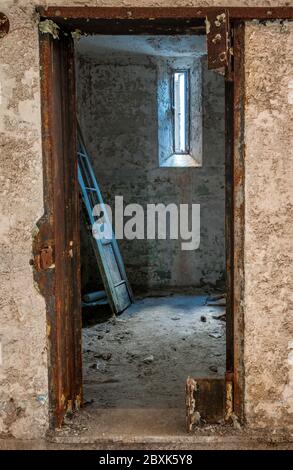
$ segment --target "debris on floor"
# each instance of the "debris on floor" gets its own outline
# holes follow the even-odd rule
[[[154,361],[154,357],[155,356],[151,355],[147,357],[142,361],[147,364],[154,362],[152,361]]]
[[[213,306],[225,307],[226,305],[226,294],[216,294],[218,295],[213,295],[208,297],[207,300],[207,306],[210,306],[215,307]]]
[[[207,296],[175,295],[166,297],[150,297],[139,300],[116,318],[112,317],[103,323],[99,323],[99,312],[96,313],[97,319],[95,325],[92,320],[83,330],[84,364],[83,371],[85,400],[92,403],[91,407],[108,408],[179,408],[184,410],[186,377],[190,375],[200,377],[223,377],[225,372],[225,322],[212,318],[225,312],[225,308],[217,306],[212,308],[207,305]]]
[[[218,316],[213,316],[214,319],[222,321],[226,321],[226,313],[222,314]]]
[[[213,332],[209,333],[209,336],[213,338],[217,339],[222,337],[222,334],[218,332]]]

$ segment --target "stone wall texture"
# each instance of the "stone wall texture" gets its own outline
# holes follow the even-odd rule
[[[245,371],[246,377],[245,402],[248,424],[255,427],[288,428],[292,421],[293,356],[292,331],[292,214],[292,142],[290,135],[292,128],[292,26],[249,24],[246,31],[246,76],[247,96],[245,130],[246,147],[245,282]],[[1,343],[0,383],[1,391],[0,414],[0,433],[29,438],[43,435],[48,427],[46,332],[45,304],[33,282],[33,274],[29,262],[35,224],[42,213],[42,169],[38,40],[36,4],[83,6],[83,0],[56,0],[52,1],[28,0],[1,0],[0,9],[10,17],[11,30],[8,36],[0,40],[0,74],[1,94],[0,123],[1,179],[1,271],[0,275],[1,303],[0,339]],[[207,1],[158,0],[154,1],[120,0],[87,0],[87,6],[227,6],[227,0]],[[233,0],[229,6],[285,6],[289,2],[285,0]]]

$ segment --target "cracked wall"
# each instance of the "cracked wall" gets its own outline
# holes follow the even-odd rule
[[[245,397],[247,418],[250,425],[288,428],[292,420],[292,312],[292,259],[292,217],[288,216],[292,208],[292,144],[289,140],[289,134],[292,130],[292,80],[292,65],[288,60],[292,53],[292,25],[285,34],[277,25],[266,26],[250,24],[246,34],[246,67],[247,97],[245,130],[246,136],[246,204],[245,257],[246,284],[245,297],[245,355],[246,381]],[[1,10],[10,18],[11,30],[8,36],[0,40],[0,72],[1,94],[0,122],[1,182],[1,314],[0,335],[1,347],[0,382],[1,392],[0,415],[0,432],[19,437],[35,437],[43,435],[48,425],[47,402],[47,374],[45,330],[46,322],[44,301],[35,288],[29,260],[31,256],[32,231],[43,210],[42,197],[42,165],[40,119],[38,32],[34,9],[36,4],[83,6],[84,0],[31,1],[27,0],[1,0]],[[227,0],[207,1],[158,0],[154,1],[120,0],[87,0],[87,5],[99,6],[226,6]],[[277,6],[274,0],[233,0],[229,6]],[[288,0],[278,0],[278,6],[287,6]]]

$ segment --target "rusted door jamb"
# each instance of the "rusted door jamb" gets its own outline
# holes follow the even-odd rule
[[[76,113],[75,106],[75,88],[73,42],[69,36],[54,40],[50,34],[40,34],[41,95],[42,135],[44,193],[44,214],[38,223],[38,229],[33,241],[34,267],[34,277],[46,301],[49,387],[49,411],[50,423],[52,427],[60,426],[66,413],[79,406],[82,400],[81,357],[80,267],[79,254],[79,219],[77,215],[79,211],[79,199],[78,195],[75,126]]]
[[[237,20],[248,21],[256,19],[264,21],[278,19],[280,20],[293,19],[293,6],[267,7],[224,7],[219,5],[211,7],[114,7],[93,7],[82,6],[78,7],[62,6],[50,6],[48,7],[40,6],[36,8],[41,17],[51,19],[54,21],[66,24],[70,27],[70,22],[74,22],[74,27],[77,27],[77,22],[84,23],[88,23],[94,20],[112,20],[116,21],[123,20],[145,20],[151,22],[161,19],[167,20],[198,19],[204,19],[218,9],[227,10],[231,21]]]
[[[244,419],[244,291],[245,287],[244,274],[244,247],[245,207],[245,164],[244,153],[245,149],[244,136],[245,88],[245,68],[244,64],[245,46],[245,23],[242,21],[238,21],[234,24],[233,45],[234,53],[233,58],[234,62],[233,79],[233,132],[232,136],[233,140],[232,145],[232,206],[232,256],[231,260],[232,266],[231,314],[233,330],[231,336],[233,339],[233,356],[231,357],[233,365],[233,409],[235,414],[242,422]],[[227,373],[231,372],[227,369]]]

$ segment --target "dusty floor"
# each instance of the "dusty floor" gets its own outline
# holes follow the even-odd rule
[[[147,298],[139,300],[118,317],[83,329],[84,367],[84,384],[85,400],[92,403],[92,407],[105,408],[133,409],[140,408],[168,408],[179,409],[183,417],[185,404],[185,383],[188,375],[201,376],[224,376],[225,368],[225,322],[215,318],[224,313],[225,306],[208,306],[208,296],[175,295],[167,297]]]
[[[88,326],[83,329],[85,406],[81,411],[65,419],[64,427],[48,433],[46,441],[32,441],[0,440],[0,449],[81,449],[126,450],[133,449],[156,450],[164,449],[169,450],[260,449],[277,450],[292,449],[292,442],[283,436],[273,436],[270,430],[263,432],[234,428],[230,425],[205,426],[197,428],[190,434],[186,434],[185,423],[184,386],[187,375],[223,376],[225,369],[225,322],[212,317],[218,317],[225,312],[225,306],[211,306],[207,296],[176,295],[167,297],[147,298],[139,300],[115,320],[106,316],[102,323],[96,323],[96,316],[87,319]]]

